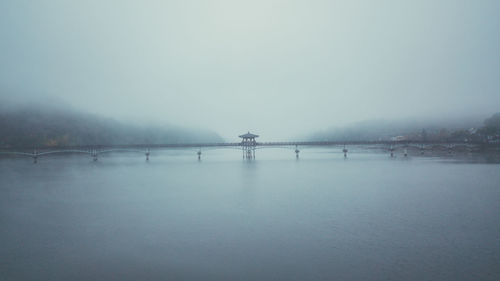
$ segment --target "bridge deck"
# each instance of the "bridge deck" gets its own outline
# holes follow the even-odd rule
[[[241,142],[228,142],[226,143],[183,143],[149,144],[125,144],[105,145],[101,144],[78,146],[48,146],[28,147],[24,146],[0,148],[0,150],[7,151],[32,151],[35,149],[40,151],[49,150],[55,150],[59,151],[64,150],[73,150],[86,151],[93,150],[116,149],[140,149],[145,150],[149,149],[170,148],[196,148],[219,147],[241,147]],[[500,146],[500,143],[471,142],[429,141],[292,141],[290,142],[257,142],[256,147],[289,146],[336,146],[369,145],[407,146],[430,146],[434,145],[445,146]]]

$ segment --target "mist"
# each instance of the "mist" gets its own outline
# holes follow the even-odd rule
[[[500,280],[500,0],[252,0],[0,0],[0,280],[243,280]]]
[[[334,127],[340,127],[366,120],[422,120],[476,116],[480,119],[499,111],[500,97],[500,31],[500,3],[496,1],[270,1],[50,1],[20,1],[0,2],[0,96],[2,100],[58,102],[73,109],[130,122],[167,124],[215,131],[227,140],[234,140],[238,134],[248,131],[258,133],[263,140],[286,140]]]

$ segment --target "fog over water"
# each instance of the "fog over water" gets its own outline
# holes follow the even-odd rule
[[[22,100],[60,100],[78,109],[124,120],[167,122],[181,126],[207,128],[218,132],[228,140],[245,130],[253,130],[274,140],[286,139],[334,126],[339,126],[367,119],[408,119],[478,116],[484,118],[498,111],[500,100],[500,31],[500,2],[493,1],[389,1],[241,1],[225,0],[203,1],[98,1],[21,0],[0,2],[0,97]]]

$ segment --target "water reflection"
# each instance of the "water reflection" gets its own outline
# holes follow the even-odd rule
[[[500,273],[496,265],[500,260],[499,224],[500,214],[500,164],[484,165],[475,163],[497,163],[498,158],[479,157],[472,161],[462,159],[456,155],[452,157],[415,156],[390,158],[386,152],[370,153],[351,147],[348,162],[339,151],[301,149],[299,162],[292,150],[260,150],[253,161],[242,160],[238,151],[207,151],[199,163],[192,151],[152,152],[149,163],[133,154],[111,154],[96,161],[78,156],[43,158],[34,166],[28,158],[0,159],[0,272],[5,280],[145,280],[204,280],[208,279],[259,280],[365,280],[369,279],[428,280],[498,279]]]

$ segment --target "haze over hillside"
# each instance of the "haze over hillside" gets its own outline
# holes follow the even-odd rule
[[[309,135],[306,139],[322,141],[368,141],[391,140],[400,137],[404,139],[424,140],[463,140],[468,139],[483,140],[489,136],[496,137],[500,127],[500,113],[497,113],[492,116],[487,118],[477,116],[471,117],[440,119],[427,119],[423,118],[419,120],[370,120],[354,123],[348,126],[340,127],[332,127]]]
[[[57,106],[30,104],[9,106],[4,103],[0,108],[0,147],[7,147],[22,146],[26,147],[39,146],[55,146],[127,144],[149,144],[174,143],[223,142],[222,138],[217,134],[211,131],[190,129],[174,125],[139,125],[139,123],[131,124],[100,116],[63,108]]]

